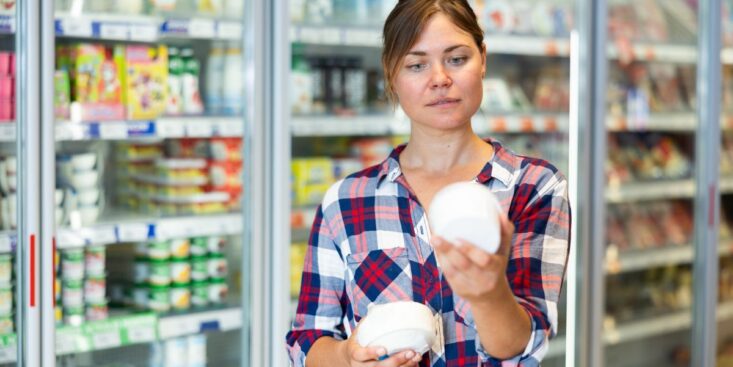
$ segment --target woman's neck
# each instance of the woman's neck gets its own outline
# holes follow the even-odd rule
[[[475,134],[468,124],[465,129],[446,132],[416,128],[415,124],[413,124],[409,142],[400,155],[400,165],[405,169],[411,170],[418,169],[428,174],[433,173],[438,174],[448,172],[454,169],[476,164],[478,159],[485,163],[493,155],[493,147],[485,142]]]

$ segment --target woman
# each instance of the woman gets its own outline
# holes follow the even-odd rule
[[[287,337],[289,355],[295,366],[517,366],[537,366],[548,349],[548,339],[557,333],[557,304],[567,260],[570,217],[566,179],[550,164],[541,160],[518,156],[494,140],[482,140],[472,131],[470,120],[480,106],[486,57],[483,33],[470,6],[465,0],[401,0],[388,18],[384,27],[383,67],[391,99],[398,102],[412,121],[409,143],[396,148],[383,163],[354,174],[335,184],[328,192],[317,212],[309,243],[296,319]],[[494,192],[508,216],[502,218],[501,246],[498,253],[490,255],[469,243],[451,243],[430,234],[426,214],[435,193],[450,183],[473,180],[487,186]],[[423,303],[442,318],[444,343],[439,349],[420,356],[411,350],[384,358],[385,349],[361,347],[355,339],[357,323],[366,315],[368,304],[405,300]]]

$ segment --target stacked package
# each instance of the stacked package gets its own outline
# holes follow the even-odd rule
[[[6,122],[15,119],[15,77],[16,73],[15,66],[15,54],[11,52],[0,52],[0,122]]]

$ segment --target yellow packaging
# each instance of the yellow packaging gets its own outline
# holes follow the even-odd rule
[[[307,248],[307,243],[292,243],[290,250],[290,292],[291,298],[297,298],[301,287],[302,274]]]
[[[167,100],[168,70],[168,56],[167,47],[163,45],[155,47],[140,45],[128,45],[125,54],[125,71],[121,76],[123,83],[123,99],[126,103],[128,118],[133,119],[154,119],[161,115],[165,112]]]
[[[325,194],[328,190],[332,184],[312,184],[296,186],[293,189],[293,193],[294,195],[293,200],[294,204],[298,206],[315,205],[319,204],[322,200]]]
[[[335,181],[334,174],[334,168],[332,160],[329,158],[321,157],[323,158],[301,158],[293,159],[291,165],[293,181],[293,186],[302,186],[312,184],[331,184]]]

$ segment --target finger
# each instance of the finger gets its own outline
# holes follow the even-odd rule
[[[473,264],[483,268],[487,266],[490,262],[491,258],[490,254],[484,250],[468,242],[459,240],[460,244],[457,249],[467,257]]]
[[[400,352],[382,361],[378,365],[378,367],[399,367],[405,364],[410,362],[418,354],[411,350]]]
[[[381,347],[363,347],[355,343],[356,344],[355,348],[351,352],[351,359],[358,362],[364,362],[377,360],[381,357],[387,354],[386,348]]]

